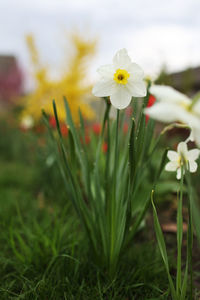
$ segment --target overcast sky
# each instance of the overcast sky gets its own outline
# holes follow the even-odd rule
[[[120,0],[103,0],[99,1],[95,0],[0,0],[0,54],[15,54],[19,59],[25,71],[29,70],[30,64],[29,57],[24,38],[25,34],[30,32],[34,33],[38,47],[45,62],[48,62],[55,70],[63,61],[64,51],[66,44],[66,32],[76,28],[86,36],[88,35],[99,38],[98,52],[93,62],[91,72],[95,72],[95,70],[99,65],[109,63],[117,50],[126,47],[133,60],[142,66],[146,74],[155,74],[164,63],[170,71],[182,70],[186,67],[200,65],[200,0]]]

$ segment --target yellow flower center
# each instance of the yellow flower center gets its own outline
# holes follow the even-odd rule
[[[117,69],[114,75],[114,80],[119,84],[123,84],[123,85],[127,84],[128,80],[128,79],[130,76],[130,75],[126,70],[122,69]]]

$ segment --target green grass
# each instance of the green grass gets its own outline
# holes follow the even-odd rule
[[[166,290],[166,279],[158,253],[152,243],[141,242],[134,245],[126,254],[120,264],[117,277],[113,280],[102,270],[97,269],[91,262],[91,254],[82,229],[69,203],[63,194],[59,194],[49,186],[51,192],[47,192],[48,181],[46,182],[45,191],[39,183],[44,171],[35,164],[29,165],[19,162],[0,161],[1,172],[0,177],[0,252],[0,299],[102,299],[158,299],[162,292]]]

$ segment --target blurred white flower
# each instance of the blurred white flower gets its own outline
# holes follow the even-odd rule
[[[123,109],[127,107],[130,103],[132,97],[142,97],[146,96],[146,85],[143,79],[144,77],[144,73],[142,69],[137,64],[132,62],[128,54],[126,49],[120,49],[116,54],[113,59],[113,64],[101,66],[97,71],[101,77],[99,81],[95,85],[92,91],[95,96],[99,97],[103,97],[110,96],[110,100],[113,106],[119,109]]]
[[[183,165],[183,171],[184,173],[186,168],[192,173],[196,172],[198,166],[195,160],[197,160],[200,154],[200,150],[198,149],[193,149],[188,151],[187,144],[186,142],[180,142],[177,147],[177,151],[178,152],[169,150],[167,154],[167,158],[168,157],[170,161],[166,164],[165,169],[167,171],[177,171],[177,179],[181,179],[181,168]]]
[[[49,155],[46,160],[46,165],[49,167],[51,167],[54,163],[56,160],[54,156],[55,155]]]
[[[195,101],[194,106],[192,100],[185,95],[177,91],[173,88],[169,86],[153,85],[150,89],[150,93],[156,97],[157,102],[151,107],[144,109],[144,113],[149,115],[150,117],[159,121],[169,123],[173,122],[178,121],[187,125],[191,128],[192,132],[189,138],[195,140],[200,147],[200,101]]]
[[[34,120],[32,116],[31,115],[27,115],[25,116],[21,119],[21,123],[20,124],[22,128],[28,130],[26,129],[31,129],[34,125]]]

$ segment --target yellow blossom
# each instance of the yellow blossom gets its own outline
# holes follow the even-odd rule
[[[21,103],[25,107],[22,113],[23,117],[27,115],[32,116],[35,122],[39,121],[41,117],[41,109],[45,110],[48,115],[53,115],[52,100],[55,99],[59,117],[61,121],[65,121],[65,113],[63,96],[66,96],[70,107],[73,119],[77,123],[79,119],[79,109],[80,109],[84,117],[90,120],[94,118],[94,112],[86,100],[88,94],[91,89],[91,86],[84,82],[87,75],[87,61],[94,55],[96,46],[96,41],[86,41],[77,34],[73,34],[71,37],[71,42],[75,49],[75,52],[73,56],[69,58],[69,62],[67,70],[61,75],[59,80],[53,80],[49,78],[49,69],[41,63],[39,55],[32,35],[28,35],[26,39],[31,56],[32,63],[34,67],[34,76],[36,83],[36,87],[34,91],[21,99]]]

